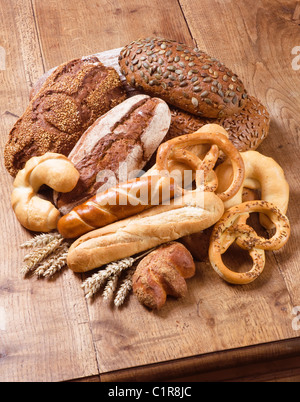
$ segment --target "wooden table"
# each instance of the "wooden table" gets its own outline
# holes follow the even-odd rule
[[[276,159],[283,166],[291,188],[291,196],[288,214],[292,225],[292,236],[286,247],[279,252],[268,252],[266,268],[261,277],[253,284],[242,287],[231,286],[222,281],[207,264],[197,264],[197,275],[188,282],[189,294],[184,300],[170,300],[159,313],[146,311],[132,295],[122,309],[113,309],[98,296],[93,303],[86,302],[81,287],[82,277],[65,270],[53,280],[23,279],[20,273],[24,252],[18,246],[31,236],[16,220],[10,206],[12,180],[6,172],[1,158],[1,201],[0,212],[1,230],[0,253],[0,381],[60,381],[75,380],[96,381],[179,380],[300,380],[300,297],[299,215],[298,208],[300,181],[299,176],[300,114],[300,2],[293,0],[85,0],[0,0],[1,33],[0,38],[0,106],[1,156],[10,128],[26,108],[30,89],[37,78],[48,69],[70,59],[122,46],[139,37],[157,35],[196,45],[222,61],[239,74],[249,91],[266,105],[272,117],[270,135],[260,148],[261,152]]]

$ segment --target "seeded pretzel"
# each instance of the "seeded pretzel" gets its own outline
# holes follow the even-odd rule
[[[170,171],[169,162],[171,160],[182,162],[190,167],[196,172],[196,183],[197,187],[201,186],[200,178],[200,173],[204,172],[204,191],[215,191],[218,186],[217,176],[213,170],[215,166],[221,150],[231,160],[233,171],[233,178],[231,183],[226,190],[217,194],[222,201],[230,200],[239,190],[244,180],[244,165],[243,160],[240,154],[234,146],[223,133],[217,133],[197,131],[197,132],[175,138],[164,143],[158,148],[156,163],[156,170],[161,171],[165,170]],[[191,146],[206,144],[210,146],[209,151],[205,155],[203,160],[187,149]]]
[[[265,264],[265,259],[264,250],[277,250],[284,246],[288,240],[290,233],[290,226],[288,218],[284,215],[281,212],[275,205],[265,201],[250,201],[231,208],[227,210],[219,222],[215,226],[211,238],[209,250],[209,256],[210,262],[214,270],[225,280],[230,283],[237,284],[247,284],[255,280],[263,271]],[[243,249],[248,250],[253,261],[253,265],[250,271],[243,273],[234,272],[225,266],[222,260],[222,256],[234,242]],[[253,212],[265,213],[275,226],[276,230],[275,234],[269,239],[264,238],[257,235],[253,228],[247,225],[244,218]]]

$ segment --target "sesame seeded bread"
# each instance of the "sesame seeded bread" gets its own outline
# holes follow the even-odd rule
[[[85,131],[100,116],[124,100],[126,95],[118,74],[113,68],[104,66],[97,57],[88,57],[86,58],[73,60],[62,65],[55,69],[46,80],[39,91],[32,99],[22,117],[18,119],[11,131],[4,152],[5,165],[8,171],[12,176],[16,176],[17,172],[24,167],[26,162],[33,156],[39,156],[49,152],[59,153],[67,156]]]
[[[123,48],[119,57],[119,63],[122,73],[130,85],[152,96],[160,97],[172,105],[198,116],[212,118],[221,118],[235,114],[241,111],[245,104],[247,93],[241,80],[230,70],[217,60],[196,48],[194,49],[184,44],[169,40],[158,38],[147,38],[132,42]]]

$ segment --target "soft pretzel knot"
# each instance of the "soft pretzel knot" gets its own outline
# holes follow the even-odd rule
[[[233,176],[228,188],[221,192],[216,193],[223,202],[231,198],[239,191],[244,179],[244,162],[239,152],[229,140],[221,129],[219,133],[215,129],[210,131],[198,131],[194,133],[177,137],[162,144],[158,149],[156,163],[156,170],[162,172],[166,171],[170,173],[171,168],[169,162],[176,161],[184,164],[192,169],[196,174],[196,184],[197,188],[201,188],[205,191],[216,191],[218,184],[217,176],[213,170],[219,157],[221,151],[228,157],[231,162],[233,172]],[[195,153],[190,150],[193,146],[208,145],[208,149],[205,155],[201,158]]]
[[[38,189],[44,184],[57,191],[62,192],[70,192],[76,185],[79,178],[79,173],[68,158],[63,155],[49,152],[39,157],[32,157],[26,164],[24,168],[18,172],[14,182],[14,188],[11,198],[11,202],[16,216],[20,223],[26,228],[33,231],[42,232],[48,232],[56,228],[60,216],[59,212],[52,203],[37,196]]]
[[[210,262],[215,271],[225,280],[230,283],[237,284],[247,284],[255,280],[263,271],[265,264],[265,250],[277,250],[284,246],[288,240],[290,233],[290,226],[288,218],[273,204],[265,201],[250,201],[231,208],[227,210],[219,222],[215,226],[211,238],[209,250],[209,256]],[[235,272],[226,267],[222,260],[222,256],[234,242],[243,249],[248,250],[253,261],[253,265],[250,271],[243,273]],[[253,212],[265,213],[274,225],[276,230],[274,236],[268,239],[258,236],[254,229],[246,224],[246,218]]]

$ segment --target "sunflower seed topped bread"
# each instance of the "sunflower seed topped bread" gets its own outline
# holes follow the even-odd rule
[[[171,109],[171,125],[165,140],[166,141],[179,136],[192,133],[198,130],[204,125],[213,123],[222,126],[227,130],[230,140],[240,152],[257,149],[258,147],[267,136],[269,132],[270,118],[268,111],[254,96],[249,96],[246,100],[245,107],[238,113],[231,116],[215,119],[210,119],[193,115],[189,113],[173,107]]]
[[[24,167],[26,162],[33,156],[40,156],[49,151],[62,154],[67,156],[85,131],[100,116],[124,100],[126,95],[118,74],[114,68],[106,67],[101,63],[97,57],[89,57],[70,61],[56,68],[45,81],[40,90],[32,99],[22,117],[18,119],[11,131],[4,151],[5,165],[10,174],[14,176]]]
[[[220,62],[200,50],[172,40],[157,38],[146,38],[132,42],[123,48],[119,57],[119,63],[122,73],[130,85],[150,95],[160,97],[169,103],[179,108],[196,115],[212,118],[220,118],[238,113],[245,105],[247,93],[241,80],[229,69]]]

